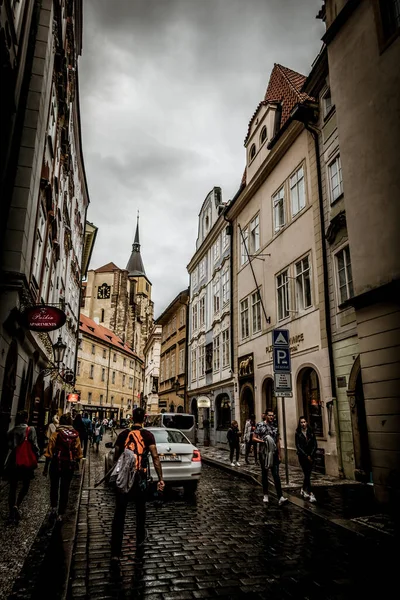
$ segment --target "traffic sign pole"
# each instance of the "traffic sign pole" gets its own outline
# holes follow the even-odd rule
[[[284,441],[285,459],[285,467],[286,483],[288,486],[289,482],[288,459],[287,439],[286,426],[285,404],[285,399],[286,398],[282,397],[282,406],[283,428]]]

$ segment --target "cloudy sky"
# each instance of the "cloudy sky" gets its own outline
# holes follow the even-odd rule
[[[224,201],[232,198],[238,188],[245,165],[244,138],[249,120],[265,91],[275,61],[307,75],[320,48],[324,25],[315,18],[322,0],[84,0],[83,54],[80,64],[80,88],[84,154],[91,202],[88,217],[99,229],[90,268],[96,268],[111,261],[124,269],[130,256],[138,209],[140,213],[140,236],[142,255],[147,275],[152,283],[156,317],[160,314],[178,292],[188,286],[186,266],[195,250],[198,213],[205,197],[213,186],[221,186]]]

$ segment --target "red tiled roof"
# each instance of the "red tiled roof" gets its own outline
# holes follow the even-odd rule
[[[112,262],[109,263],[95,270],[96,273],[112,272],[115,270],[121,270]]]
[[[79,318],[80,320],[80,331],[83,333],[89,334],[96,337],[100,340],[109,344],[111,343],[115,347],[120,350],[122,349],[133,357],[138,358],[137,356],[128,345],[123,342],[121,338],[116,335],[110,330],[97,323],[83,314],[81,313]]]
[[[280,127],[282,127],[288,119],[293,108],[296,104],[311,98],[306,94],[301,92],[302,86],[306,78],[305,76],[279,64],[275,64],[271,74],[264,98],[259,104],[249,123],[247,134],[245,140],[245,144],[249,136],[252,123],[260,107],[272,103],[279,103],[282,109]]]

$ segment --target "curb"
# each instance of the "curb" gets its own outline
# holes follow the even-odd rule
[[[332,513],[317,505],[311,505],[306,501],[291,494],[286,490],[284,490],[286,496],[291,503],[315,516],[330,522],[334,525],[345,529],[361,537],[380,543],[384,543],[390,541],[394,542],[394,538],[386,533],[363,524],[352,521],[353,520],[338,517]],[[261,480],[246,472],[222,463],[212,458],[202,456],[203,463],[214,467],[245,479],[249,480],[261,487]],[[276,496],[273,490],[272,495]],[[274,482],[270,479],[271,483]]]

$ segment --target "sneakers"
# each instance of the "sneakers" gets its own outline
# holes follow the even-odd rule
[[[287,502],[289,500],[285,497],[281,496],[278,503],[280,507],[281,506]]]
[[[311,503],[315,503],[316,501],[316,499],[313,493],[311,492],[309,496],[309,500]]]
[[[239,467],[240,467],[240,463],[238,462],[236,462],[236,466]]]
[[[265,503],[269,503],[269,499],[267,494],[266,493],[263,497],[263,502]]]
[[[234,467],[235,465],[235,463],[233,462],[231,462],[231,466]]]
[[[301,496],[306,500],[309,500],[310,499],[310,495],[302,488],[300,492]]]

